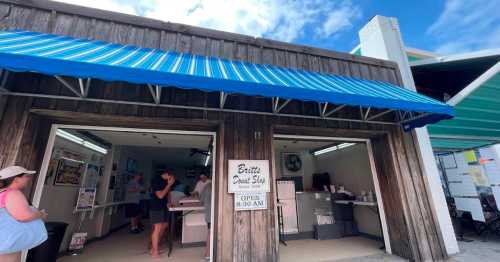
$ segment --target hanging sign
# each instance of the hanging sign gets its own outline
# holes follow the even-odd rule
[[[251,192],[270,192],[269,173],[269,160],[229,160],[228,165],[228,193]]]
[[[235,206],[234,206],[236,211],[247,210],[258,210],[267,209],[267,197],[265,192],[246,192],[242,193],[235,193]]]

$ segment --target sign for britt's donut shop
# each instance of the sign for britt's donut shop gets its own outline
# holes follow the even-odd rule
[[[245,192],[270,192],[269,173],[269,160],[229,160],[228,167],[228,193]]]

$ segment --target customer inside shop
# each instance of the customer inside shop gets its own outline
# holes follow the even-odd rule
[[[148,261],[159,258],[171,261],[191,261],[210,260],[211,235],[210,231],[212,202],[212,152],[213,136],[196,134],[167,132],[156,132],[136,130],[127,131],[57,128],[50,160],[46,163],[47,171],[42,191],[40,209],[45,209],[49,215],[48,221],[63,224],[61,236],[58,261]]]
[[[280,254],[281,261],[306,261],[313,256],[321,261],[329,261],[374,255],[384,252],[384,243],[374,181],[367,144],[359,141],[343,141],[311,139],[282,138],[278,137],[274,141],[276,165]]]

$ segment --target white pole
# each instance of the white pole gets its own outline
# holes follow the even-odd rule
[[[416,90],[414,82],[402,39],[397,19],[380,16],[376,16],[359,31],[361,49],[362,55],[382,59],[395,61],[398,65],[401,72],[404,87],[411,90]],[[430,192],[430,199],[431,205],[437,217],[439,229],[448,255],[458,253],[459,249],[452,224],[441,183],[439,174],[432,149],[428,132],[426,127],[415,129],[414,133],[416,138],[417,146],[417,150],[420,155],[420,160],[425,172],[424,177]]]

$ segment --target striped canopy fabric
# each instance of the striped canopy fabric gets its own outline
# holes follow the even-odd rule
[[[0,31],[0,67],[8,70],[37,72],[50,75],[59,75],[83,78],[96,78],[108,81],[124,81],[140,84],[151,84],[163,86],[175,86],[181,88],[193,88],[209,91],[215,91],[272,97],[358,106],[429,113],[427,116],[406,124],[405,129],[422,126],[429,123],[434,123],[442,119],[447,119],[453,117],[453,108],[438,101],[386,82],[367,80],[335,75],[232,60],[125,45],[26,31]]]

